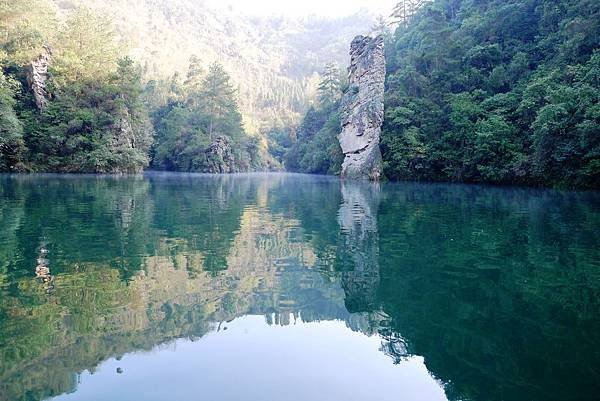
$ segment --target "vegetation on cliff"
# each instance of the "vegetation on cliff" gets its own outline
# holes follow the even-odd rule
[[[597,188],[600,180],[600,4],[595,1],[562,0],[558,1],[531,0],[487,1],[438,0],[404,0],[395,8],[392,17],[397,28],[392,35],[382,21],[373,29],[385,36],[387,53],[386,111],[381,145],[385,177],[394,180],[450,181],[560,186],[565,187]],[[322,146],[317,151],[309,144],[314,143],[312,136],[299,134],[305,132],[317,132],[339,112],[334,108],[320,118],[321,124],[311,130],[303,128],[315,120],[313,111],[307,114],[297,136],[298,144],[293,145],[288,153],[286,167],[294,171],[325,173],[339,170],[339,160],[331,159],[326,168],[313,168],[326,162]],[[297,160],[309,160],[320,154],[321,163],[302,163]],[[333,137],[341,129],[336,126],[328,136]]]
[[[142,96],[143,92],[140,69],[119,48],[111,21],[84,8],[75,10],[60,25],[40,0],[21,0],[2,10],[1,41],[0,45],[2,74],[0,81],[3,143],[0,153],[0,167],[5,171],[105,172],[139,172],[148,165],[148,151],[152,141],[153,131]],[[43,59],[44,64],[31,62]]]
[[[269,135],[271,152],[279,156],[288,171],[301,172],[316,174],[338,174],[343,160],[343,154],[337,139],[340,129],[340,104],[342,91],[347,85],[345,76],[337,65],[329,64],[324,69],[318,91],[318,103],[310,107],[300,125],[296,128],[287,127],[279,130],[273,130]]]
[[[160,3],[145,1],[136,4],[115,0],[109,8],[105,0],[81,1],[7,0],[0,1],[0,171],[113,172],[138,172],[148,167],[181,171],[229,172],[285,168],[291,171],[327,174],[339,174],[342,157],[336,137],[340,130],[339,99],[344,83],[334,63],[327,64],[318,87],[318,67],[333,60],[344,66],[351,33],[366,32],[370,19],[357,17],[336,21],[317,20],[253,19],[215,11],[200,3],[193,7],[188,0]],[[385,175],[388,179],[499,183],[597,188],[600,181],[600,52],[600,4],[591,0],[485,0],[402,0],[393,11],[394,34],[381,18],[370,32],[385,35],[387,53],[386,111],[381,143]],[[150,19],[131,22],[122,16],[143,13]],[[199,20],[207,30],[198,31]]]
[[[382,136],[382,148],[387,178],[396,179],[558,185],[572,187],[598,187],[600,179],[600,3],[592,0],[501,0],[479,1],[438,0],[426,3],[406,24],[400,25],[387,47],[388,69],[385,124]]]
[[[167,100],[166,104],[156,108],[153,114],[157,134],[153,157],[153,167],[161,170],[224,173],[263,169],[258,158],[258,145],[256,140],[248,138],[242,124],[242,117],[239,111],[235,90],[227,73],[220,64],[213,64],[205,76],[196,58],[192,58],[187,76],[184,82],[172,81],[166,92]],[[160,88],[152,87],[149,91],[154,92]],[[154,97],[154,93],[149,94]]]
[[[358,16],[335,19],[248,18],[225,9],[216,11],[205,4],[187,0],[157,2],[148,0],[134,3],[122,0],[109,1],[1,0],[0,6],[0,171],[107,172],[138,172],[148,167],[180,171],[231,172],[282,168],[268,152],[265,134],[270,127],[295,124],[315,94],[320,66],[331,59],[345,64],[346,42],[371,23],[371,16]]]

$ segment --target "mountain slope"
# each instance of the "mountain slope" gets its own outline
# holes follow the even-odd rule
[[[598,187],[600,180],[600,3],[595,0],[489,0],[483,1],[437,0],[423,7],[406,27],[399,28],[388,47],[388,69],[385,124],[382,137],[382,153],[386,163],[385,172],[388,178],[472,182],[515,183],[533,185],[553,185],[565,187]]]
[[[261,18],[243,16],[231,10],[213,9],[201,1],[189,0],[88,0],[84,1],[54,0],[61,13],[67,14],[80,5],[109,16],[114,22],[120,38],[136,61],[140,62],[148,79],[167,79],[175,72],[185,76],[191,55],[196,55],[206,69],[211,62],[217,61],[223,65],[239,88],[239,99],[247,131],[256,133],[260,128],[297,121],[306,110],[314,94],[318,74],[326,63],[334,61],[344,66],[347,62],[348,44],[355,35],[369,31],[375,18],[365,13],[338,19],[328,19],[313,17],[294,19],[281,17]]]

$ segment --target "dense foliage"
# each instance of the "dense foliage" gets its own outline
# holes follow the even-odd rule
[[[30,162],[35,169],[72,172],[138,172],[148,165],[148,152],[152,139],[152,130],[145,107],[141,100],[142,87],[139,78],[139,73],[129,58],[118,60],[117,71],[109,75],[102,82],[92,77],[68,81],[64,88],[53,90],[54,99],[40,115],[30,115],[27,147],[31,150]]]
[[[346,84],[337,65],[331,63],[326,65],[322,75],[322,79],[318,87],[319,100],[317,105],[310,107],[303,120],[297,129],[286,128],[281,130],[276,130],[270,134],[270,151],[282,160],[287,170],[291,171],[318,174],[338,174],[343,160],[343,155],[337,137],[340,131],[340,115],[339,111],[341,94]]]
[[[157,132],[156,145],[154,151],[153,168],[176,171],[233,172],[261,169],[256,148],[257,142],[246,137],[242,122],[242,117],[238,109],[236,91],[231,84],[229,76],[222,66],[214,63],[205,78],[196,58],[190,60],[189,72],[184,83],[173,81],[167,95],[169,99],[165,105],[156,109],[154,116]],[[223,149],[215,149],[210,145],[221,138]],[[153,87],[149,95],[153,97],[157,88]]]
[[[493,0],[485,1],[437,0],[423,6],[407,23],[400,26],[387,47],[388,68],[385,124],[381,141],[387,178],[398,179],[439,180],[477,182],[540,184],[574,187],[599,187],[600,176],[600,3],[594,0]]]
[[[318,82],[317,67],[330,60],[346,62],[346,42],[371,21],[371,16],[356,16],[340,19],[309,18],[297,20],[279,18],[253,19],[238,15],[229,10],[217,10],[191,0],[129,2],[122,0],[57,1],[53,0],[0,0],[0,171],[37,171],[114,173],[138,172],[147,167],[181,171],[231,172],[282,168],[267,151],[266,133],[270,127],[295,124],[307,109]],[[31,67],[42,60],[48,76]],[[149,18],[135,19],[138,14]]]
[[[139,172],[148,165],[148,152],[152,139],[152,129],[142,97],[143,89],[140,70],[118,47],[110,21],[84,8],[74,10],[59,28],[50,29],[53,25],[40,0],[21,0],[12,8],[2,9],[4,23],[0,27],[3,39],[0,43],[2,75],[0,82],[0,121],[2,132],[0,160],[0,170],[12,171],[97,172]],[[35,76],[31,62],[39,57],[40,52],[50,58],[42,101],[34,97],[32,87]]]

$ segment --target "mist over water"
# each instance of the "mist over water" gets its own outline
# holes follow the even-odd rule
[[[340,181],[336,178],[286,174],[255,174],[222,176],[148,173],[144,176],[0,176],[0,400],[80,400],[187,399],[200,396],[215,399],[296,399],[451,400],[594,399],[599,389],[600,304],[600,240],[596,234],[600,218],[600,196],[594,193],[440,184],[376,184]]]

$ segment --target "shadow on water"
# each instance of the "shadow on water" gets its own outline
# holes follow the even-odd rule
[[[76,390],[78,373],[93,370],[104,360],[185,338],[195,340],[219,328],[219,324],[246,315],[263,315],[268,324],[287,325],[296,318],[306,322],[341,320],[352,330],[381,337],[381,350],[397,365],[411,355],[422,355],[429,372],[443,384],[447,397],[454,400],[595,399],[600,387],[600,194],[475,186],[341,182],[335,178],[282,174],[216,176],[149,174],[142,177],[47,176],[0,176],[0,400],[39,400]]]

